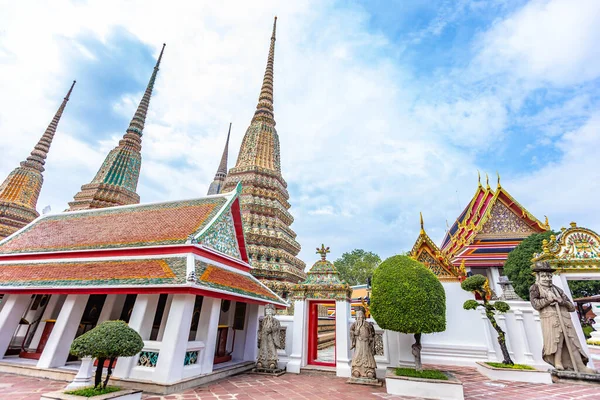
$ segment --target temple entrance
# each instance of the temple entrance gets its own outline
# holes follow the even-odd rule
[[[312,301],[309,303],[308,328],[308,358],[307,362],[309,365],[332,366],[336,366],[336,353],[335,349],[336,337],[335,329],[336,327],[335,302],[331,301]]]

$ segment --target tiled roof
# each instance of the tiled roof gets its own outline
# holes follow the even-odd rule
[[[255,278],[249,274],[234,271],[207,264],[196,259],[195,264],[196,268],[197,284],[208,289],[215,289],[227,291],[235,294],[253,297],[263,300],[267,300],[272,302],[283,303],[281,299]]]
[[[65,251],[75,250],[121,248],[127,247],[150,246],[185,243],[189,235],[199,233],[219,212],[229,200],[229,196],[224,195],[191,200],[109,208],[79,212],[68,212],[40,218],[20,232],[8,238],[0,244],[0,254]]]
[[[67,287],[125,285],[138,286],[143,285],[172,284],[180,284],[185,283],[186,257],[172,257],[157,259],[130,259],[114,260],[80,261],[28,263],[16,263],[0,264],[0,288],[5,287],[50,286]]]

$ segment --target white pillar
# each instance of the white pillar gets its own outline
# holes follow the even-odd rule
[[[351,377],[351,362],[349,336],[349,327],[351,315],[351,309],[350,302],[343,300],[341,301],[336,301],[336,316],[335,320],[336,324],[336,335],[335,339],[336,345],[336,376],[345,377]]]
[[[68,295],[65,301],[52,331],[49,337],[45,347],[37,364],[37,368],[46,368],[59,367],[64,365],[68,357],[71,344],[75,337],[89,297],[88,293],[80,295]]]
[[[259,319],[262,313],[264,313],[264,306],[260,306],[256,304],[248,304],[246,309],[247,315],[246,333],[245,344],[243,355],[243,361],[251,361],[255,362],[257,359],[258,353],[257,355],[258,349],[257,345],[258,335]]]
[[[98,325],[102,323],[103,322],[110,320],[111,315],[117,299],[117,295],[115,294],[110,294],[106,296],[106,297],[98,319],[97,324]]]
[[[58,306],[62,305],[61,299],[61,295],[52,295],[49,300],[44,312],[29,346],[32,349],[36,349],[41,339],[42,334],[45,328],[46,320],[52,319],[52,315],[55,311]]]
[[[201,356],[201,370],[203,374],[212,372],[213,368],[216,343],[220,313],[221,303],[221,299],[208,297],[204,297],[201,312],[199,317],[198,332],[197,330],[196,340],[204,341],[205,347]]]
[[[0,311],[0,358],[4,357],[19,323],[21,318],[29,306],[31,295],[5,294],[2,300],[4,305]]]
[[[158,294],[141,294],[137,296],[129,321],[128,326],[139,333],[143,340],[147,340],[149,339],[158,302],[159,296]],[[117,362],[113,376],[121,378],[125,378],[129,377],[130,371],[136,364],[139,356],[132,357],[120,357]]]
[[[306,358],[307,324],[307,302],[304,300],[295,300],[294,304],[293,335],[292,351],[290,355],[290,360],[286,367],[287,372],[294,373],[300,373],[300,369],[306,364]]]
[[[488,275],[490,282],[490,286],[494,291],[498,297],[499,296],[503,293],[501,286],[499,284],[500,277],[499,268],[497,267],[492,267],[488,269],[489,273]]]
[[[92,386],[94,385],[93,376],[93,364],[95,359],[91,357],[85,357],[87,358],[82,358],[80,367],[78,372],[74,379],[65,389],[68,390],[75,390],[81,388]]]
[[[196,295],[188,294],[175,294],[171,303],[170,311],[165,328],[164,335],[168,340],[163,341],[161,347],[155,371],[153,375],[153,381],[166,384],[178,381],[183,378],[183,373],[184,363],[195,300]]]

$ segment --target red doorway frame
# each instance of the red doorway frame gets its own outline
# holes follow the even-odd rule
[[[336,347],[334,344],[334,362],[330,363],[316,361],[318,353],[317,345],[318,343],[318,305],[335,306],[335,301],[324,301],[316,300],[314,301],[309,301],[308,328],[308,344],[307,365],[329,366],[327,367],[336,366],[337,353],[336,355]],[[334,341],[338,339],[334,336]],[[338,317],[334,314],[335,318]]]

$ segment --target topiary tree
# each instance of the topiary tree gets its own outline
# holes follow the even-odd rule
[[[415,367],[416,371],[422,371],[421,354],[421,334],[440,332],[446,330],[446,300],[445,291],[442,285],[435,275],[421,263],[407,256],[397,255],[387,259],[376,268],[373,275],[371,301],[370,308],[371,314],[381,328],[414,335],[415,342],[412,346],[412,352],[415,358]]]
[[[104,364],[107,359],[110,359],[106,378],[101,388],[105,388],[111,375],[115,360],[119,357],[130,357],[134,356],[140,352],[144,345],[142,338],[135,330],[131,328],[123,321],[106,321],[80,336],[73,341],[70,350],[71,354],[78,357],[95,357],[97,360],[97,366],[95,376],[95,388],[99,388],[102,382],[102,373]]]
[[[504,265],[503,270],[504,274],[512,281],[513,288],[518,295],[525,300],[529,300],[529,289],[535,282],[535,278],[532,273],[530,268],[532,259],[534,254],[542,252],[542,243],[544,239],[549,240],[551,235],[556,234],[550,230],[545,232],[531,235],[526,238],[514,249],[510,252]]]
[[[494,303],[490,303],[488,297],[490,293],[486,290],[487,278],[482,275],[473,275],[473,276],[466,278],[461,284],[462,289],[471,292],[479,294],[482,299],[481,303],[475,299],[465,301],[463,308],[466,310],[474,310],[481,306],[485,309],[486,316],[498,334],[498,340],[503,356],[503,364],[514,365],[514,363],[510,357],[506,344],[505,332],[502,329],[498,324],[495,318],[495,312],[505,313],[510,310],[510,306],[506,302],[500,301],[495,301]]]

